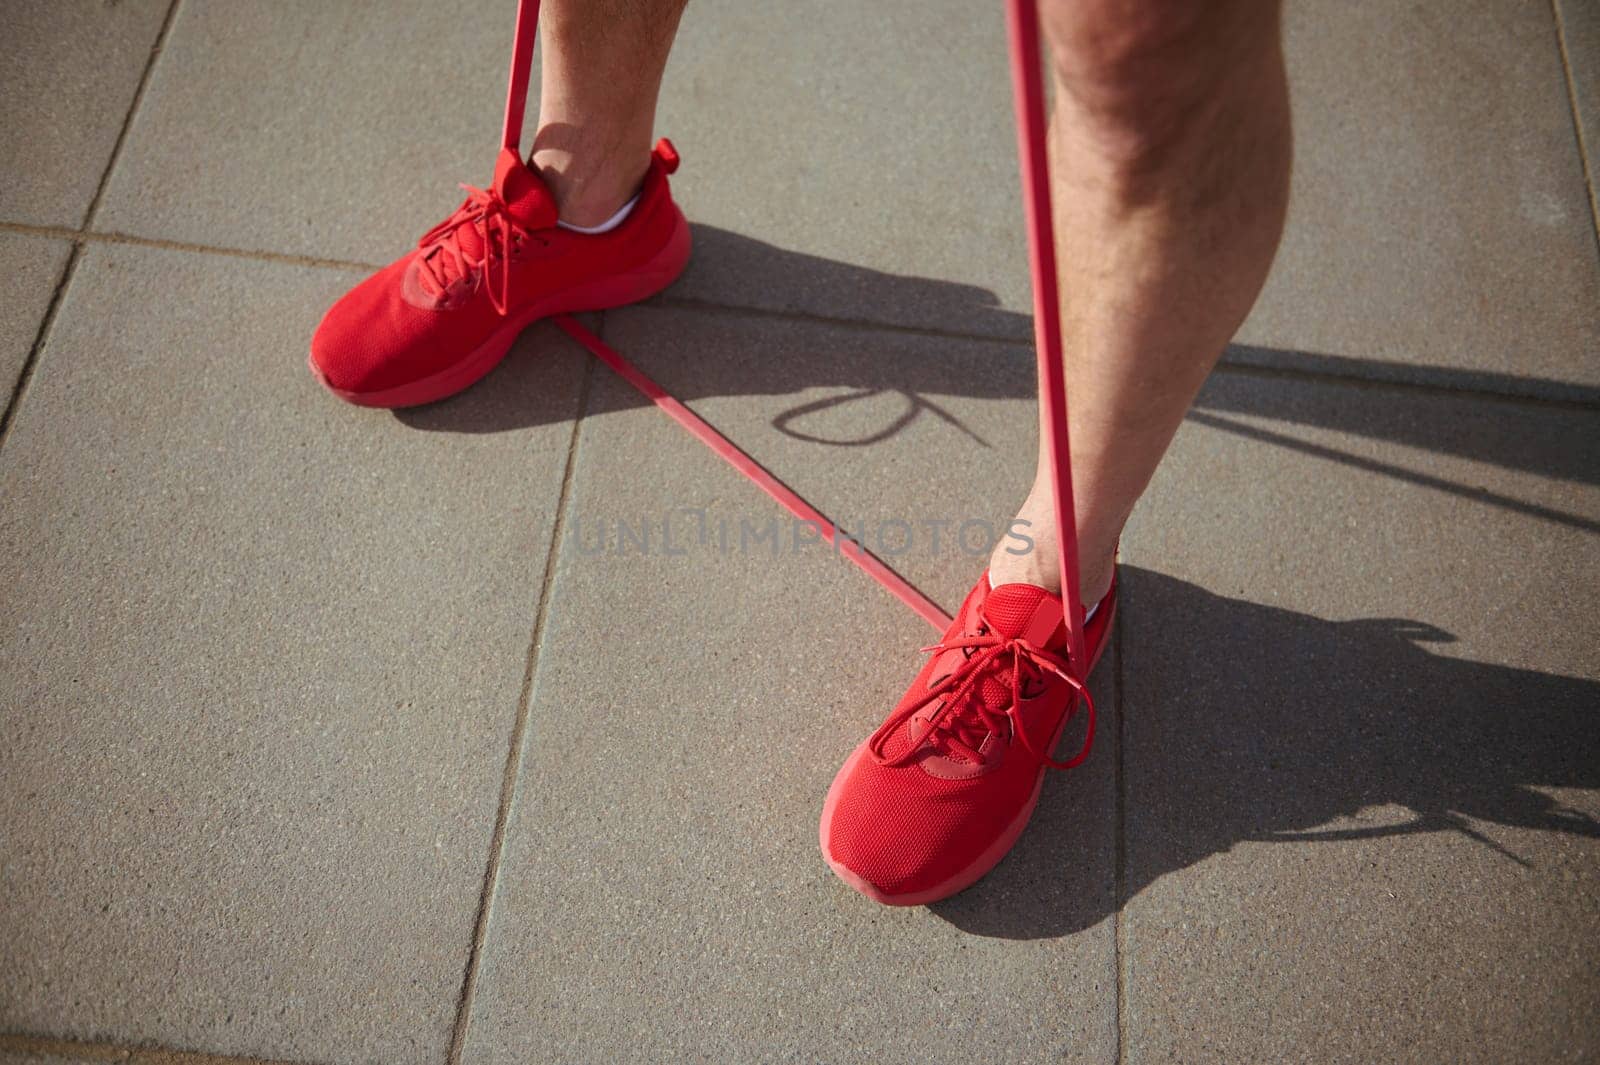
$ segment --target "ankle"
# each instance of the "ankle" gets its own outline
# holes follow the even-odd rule
[[[1080,563],[1081,572],[1079,590],[1085,609],[1091,608],[1103,600],[1110,590],[1112,584],[1115,565],[1114,551],[1112,556],[1104,560],[1101,565],[1091,566]]]
[[[1012,537],[1003,538],[991,552],[989,570],[991,584],[1028,583],[1061,595],[1059,549],[1053,528],[1048,524],[1035,522],[1030,526],[1021,527],[1029,544]],[[1115,541],[1109,550],[1080,553],[1078,591],[1082,605],[1086,610],[1101,601],[1109,591],[1114,574],[1116,549]],[[1090,546],[1079,541],[1081,549]]]
[[[648,165],[626,166],[611,164],[587,164],[565,152],[552,149],[539,149],[529,158],[529,165],[541,175],[556,202],[560,220],[573,226],[588,228],[604,224],[637,195]]]

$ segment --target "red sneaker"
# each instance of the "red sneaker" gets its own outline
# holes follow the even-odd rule
[[[1035,809],[1046,767],[1069,768],[1086,757],[1093,739],[1094,704],[1068,664],[1061,598],[1028,584],[1007,584],[991,590],[986,572],[965,603],[905,696],[876,732],[853,751],[834,779],[822,810],[820,845],[829,866],[850,885],[875,900],[892,905],[921,905],[953,895],[979,880],[1009,851]],[[1116,603],[1116,580],[1085,628],[1090,670],[1107,643]],[[1064,763],[1048,757],[1080,704],[1090,711],[1083,749]]]
[[[667,178],[680,161],[668,140],[657,143],[635,207],[619,227],[602,234],[583,234],[557,227],[556,204],[542,179],[512,147],[501,150],[490,190],[468,189],[468,199],[455,213],[423,237],[417,248],[356,286],[328,311],[311,341],[310,367],[331,391],[354,404],[398,408],[440,400],[471,385],[500,362],[521,330],[545,316],[613,307],[644,299],[669,285],[686,267],[691,243],[687,222],[671,196]]]

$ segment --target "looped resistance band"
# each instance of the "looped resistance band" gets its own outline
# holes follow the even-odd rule
[[[1033,291],[1036,352],[1057,526],[1070,662],[1079,672],[1086,666],[1082,614],[1078,586],[1078,551],[1072,492],[1058,291],[1046,151],[1046,129],[1035,0],[1006,0],[1017,134]],[[880,560],[850,539],[837,543],[838,527],[760,464],[570,316],[560,314],[553,322],[753,483],[797,517],[816,525],[825,540],[937,629],[944,630],[952,619],[939,607]],[[502,145],[517,150],[523,123],[539,10],[539,0],[519,0]]]

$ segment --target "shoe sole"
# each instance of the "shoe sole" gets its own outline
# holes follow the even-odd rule
[[[430,376],[390,388],[363,392],[341,389],[331,384],[316,363],[314,356],[308,355],[308,366],[324,387],[344,401],[360,406],[392,409],[423,405],[441,400],[466,389],[489,373],[502,361],[521,332],[539,320],[557,315],[609,309],[643,300],[662,291],[681,275],[688,263],[692,241],[688,225],[680,211],[673,234],[659,252],[639,268],[545,297],[506,319],[489,338],[456,363]]]
[[[992,870],[1012,848],[1030,820],[1039,800],[1047,766],[1041,765],[1031,796],[1023,808],[996,840],[965,868],[938,884],[917,892],[894,894],[886,893],[831,857],[831,827],[842,784],[860,759],[868,754],[865,740],[850,755],[835,777],[825,800],[819,831],[819,841],[824,859],[835,874],[860,893],[882,904],[893,906],[911,906],[924,905],[950,897],[970,887]],[[1048,749],[1053,753],[1073,715],[1064,714]],[[1110,643],[1109,633],[1090,664],[1090,674]],[[1115,617],[1116,603],[1114,598],[1108,605],[1106,624],[1109,629]]]

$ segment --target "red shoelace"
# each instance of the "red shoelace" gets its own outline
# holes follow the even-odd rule
[[[900,754],[891,757],[883,752],[894,732],[928,705],[943,697],[944,703],[927,719],[928,729],[923,739],[939,736],[963,756],[981,764],[985,760],[978,749],[987,733],[1000,731],[1007,722],[1024,748],[1037,759],[1054,769],[1069,769],[1081,763],[1088,754],[1094,738],[1095,706],[1085,683],[1073,677],[1067,661],[1019,637],[1010,638],[984,632],[948,638],[921,650],[937,655],[952,650],[962,650],[966,661],[919,698],[893,712],[868,740],[868,751],[879,764],[892,767],[906,765],[916,757],[922,742],[909,744]],[[1080,750],[1066,761],[1057,761],[1035,746],[1020,715],[1020,705],[1024,698],[1023,682],[1040,674],[1052,674],[1075,690],[1087,712],[1087,731]],[[978,687],[987,676],[1008,671],[1011,698],[1004,712],[988,707]]]
[[[491,304],[501,316],[507,315],[511,255],[529,238],[542,240],[512,220],[505,202],[496,192],[462,184],[468,198],[451,216],[429,231],[417,243],[423,251],[421,276],[438,289],[433,295],[440,295],[455,280],[481,268]],[[497,260],[500,266],[497,285],[493,265]]]

